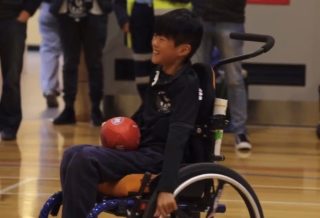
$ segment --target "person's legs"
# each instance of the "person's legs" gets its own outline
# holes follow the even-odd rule
[[[63,218],[74,218],[72,217],[82,218],[86,217],[96,201],[97,197],[97,185],[102,182],[110,182],[118,180],[124,176],[133,173],[143,173],[147,171],[154,173],[158,173],[160,171],[162,163],[162,156],[161,152],[157,152],[147,148],[135,151],[123,151],[114,149],[110,149],[99,146],[82,145],[78,146],[72,147],[65,151],[61,164],[61,182],[63,194]]]
[[[64,94],[63,98],[65,103],[65,107],[61,114],[52,122],[56,125],[67,124],[72,124],[76,122],[75,117],[74,105],[76,97],[78,80],[78,67],[80,59],[81,45],[81,41],[80,28],[81,22],[77,22],[71,18],[66,15],[62,15],[58,17],[59,29],[60,37],[62,45],[64,61],[63,68],[63,90]]]
[[[242,67],[241,62],[236,62],[225,65],[223,68],[225,72],[225,78],[227,87],[228,97],[229,107],[230,105],[231,124],[233,132],[236,134],[236,146],[240,148],[241,146],[245,149],[251,149],[251,146],[246,137],[247,132],[246,128],[247,114],[247,95],[243,76],[242,71]],[[244,33],[244,25],[236,23],[219,23],[215,25],[214,39],[218,48],[221,53],[221,58],[227,58],[242,55],[243,51],[243,41],[239,40],[233,40],[228,37],[231,32],[237,32]]]
[[[102,57],[102,53],[106,40],[107,28],[107,15],[90,15],[83,21],[83,25],[81,31],[83,38],[84,53],[88,71],[89,83],[89,93],[91,101],[91,116],[92,124],[96,126],[100,126],[103,121],[103,117],[100,108],[100,106],[103,94],[103,76]]]
[[[59,59],[61,52],[61,47],[59,35],[58,30],[58,23],[56,18],[49,12],[50,4],[43,1],[41,8],[39,19],[39,26],[42,39],[40,47],[40,58],[41,62],[40,66],[41,86],[43,94],[46,98],[48,107],[57,107],[58,103],[56,97],[60,93],[59,86],[59,77],[58,73],[59,65]]]
[[[214,42],[213,38],[214,26],[209,22],[202,21],[203,28],[204,30],[203,35],[200,46],[192,58],[192,62],[195,63],[203,63],[211,65],[211,54],[214,47]]]
[[[20,82],[21,74],[23,63],[23,55],[25,46],[26,32],[26,23],[20,23],[14,19],[12,20],[0,21],[0,51],[1,65],[3,81],[2,93],[0,103],[0,121],[2,132],[1,131],[2,140],[12,140],[16,138],[16,134],[20,125],[22,118],[21,97]]]
[[[137,90],[142,100],[149,83],[150,79],[150,73],[153,66],[151,62],[151,57],[152,51],[151,42],[153,35],[153,31],[154,19],[153,10],[152,6],[146,4],[142,4],[136,3],[133,8],[132,15],[130,21],[130,31],[132,38],[132,45],[134,64],[135,82],[136,80]]]

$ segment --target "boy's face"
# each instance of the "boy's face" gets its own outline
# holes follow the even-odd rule
[[[163,36],[154,34],[152,41],[152,45],[153,51],[151,61],[155,64],[161,65],[165,67],[173,65],[178,62],[182,60],[189,54],[191,50],[191,46],[188,44],[183,44],[176,46],[174,40],[170,38]]]

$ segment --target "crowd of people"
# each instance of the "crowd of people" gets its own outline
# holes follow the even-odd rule
[[[75,102],[77,92],[78,68],[82,48],[87,68],[89,84],[89,95],[91,103],[91,121],[94,126],[100,126],[104,118],[100,107],[103,95],[103,82],[102,51],[106,42],[108,15],[114,9],[121,29],[131,37],[134,63],[134,71],[138,92],[143,103],[139,111],[139,125],[142,135],[140,148],[136,151],[124,153],[119,151],[90,145],[73,146],[65,151],[61,165],[61,182],[64,195],[63,202],[63,217],[84,217],[95,202],[97,184],[102,181],[114,181],[129,173],[149,171],[163,173],[158,188],[159,193],[157,207],[158,214],[165,216],[177,208],[172,193],[174,187],[177,170],[182,158],[183,150],[193,129],[199,106],[199,85],[195,74],[190,67],[193,54],[196,61],[211,64],[211,54],[213,49],[217,48],[222,58],[241,55],[243,44],[228,38],[229,32],[244,32],[245,12],[246,0],[240,0],[122,0],[13,0],[11,1],[0,1],[0,55],[3,84],[0,105],[0,128],[2,140],[15,140],[22,118],[20,87],[20,79],[26,35],[26,22],[42,4],[39,22],[42,39],[40,48],[41,64],[40,70],[42,91],[48,107],[53,108],[58,107],[57,97],[61,94],[58,72],[60,55],[63,55],[62,87],[64,106],[63,110],[53,121],[53,125],[68,125],[76,123]],[[250,150],[252,146],[248,140],[246,127],[247,111],[247,99],[241,64],[237,62],[224,67],[229,102],[231,125],[235,138],[235,148],[241,150]],[[117,168],[112,167],[114,162],[117,162]]]
[[[150,73],[154,67],[151,61],[152,49],[150,42],[153,36],[154,17],[158,14],[176,8],[187,8],[193,11],[199,18],[204,28],[204,33],[201,45],[193,59],[196,62],[212,63],[212,49],[218,49],[221,58],[233,56],[242,54],[243,42],[229,39],[228,32],[244,32],[245,12],[246,0],[231,1],[215,0],[190,1],[182,0],[167,1],[163,0],[35,0],[1,2],[0,17],[0,29],[10,25],[9,31],[1,31],[0,38],[0,54],[2,66],[3,88],[0,105],[0,127],[2,140],[15,140],[22,118],[20,90],[20,79],[25,41],[26,23],[40,5],[39,27],[42,39],[40,47],[40,53],[41,63],[40,70],[41,88],[48,107],[53,108],[58,107],[57,97],[62,93],[64,104],[63,110],[53,121],[54,125],[76,124],[75,107],[75,102],[77,91],[78,68],[80,60],[81,48],[83,51],[88,72],[89,88],[89,94],[91,102],[91,121],[94,126],[99,126],[104,119],[103,114],[100,107],[103,95],[103,84],[102,51],[106,42],[108,15],[113,9],[117,17],[119,25],[123,32],[130,36],[133,53],[134,66],[133,71],[139,96],[143,99],[150,80]],[[240,62],[227,64],[224,68],[230,112],[231,130],[235,135],[235,145],[237,149],[251,149],[251,144],[248,139],[246,126],[247,116],[247,96]],[[60,83],[58,72],[60,59],[63,54],[63,61],[62,80]],[[16,46],[18,48],[13,51],[12,46]],[[7,37],[11,34],[15,37]]]

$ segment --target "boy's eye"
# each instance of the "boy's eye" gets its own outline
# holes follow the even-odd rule
[[[166,40],[166,37],[159,35],[155,34],[152,36],[158,40],[162,41]]]

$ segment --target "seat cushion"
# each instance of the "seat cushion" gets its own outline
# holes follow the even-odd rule
[[[98,186],[98,191],[103,194],[108,196],[119,197],[125,197],[129,195],[131,193],[136,193],[139,191],[144,174],[129,174],[120,180],[116,182],[110,182],[100,183]],[[147,186],[144,191],[145,193],[149,192],[149,187]],[[155,175],[151,175],[151,179],[155,178],[157,176]]]

